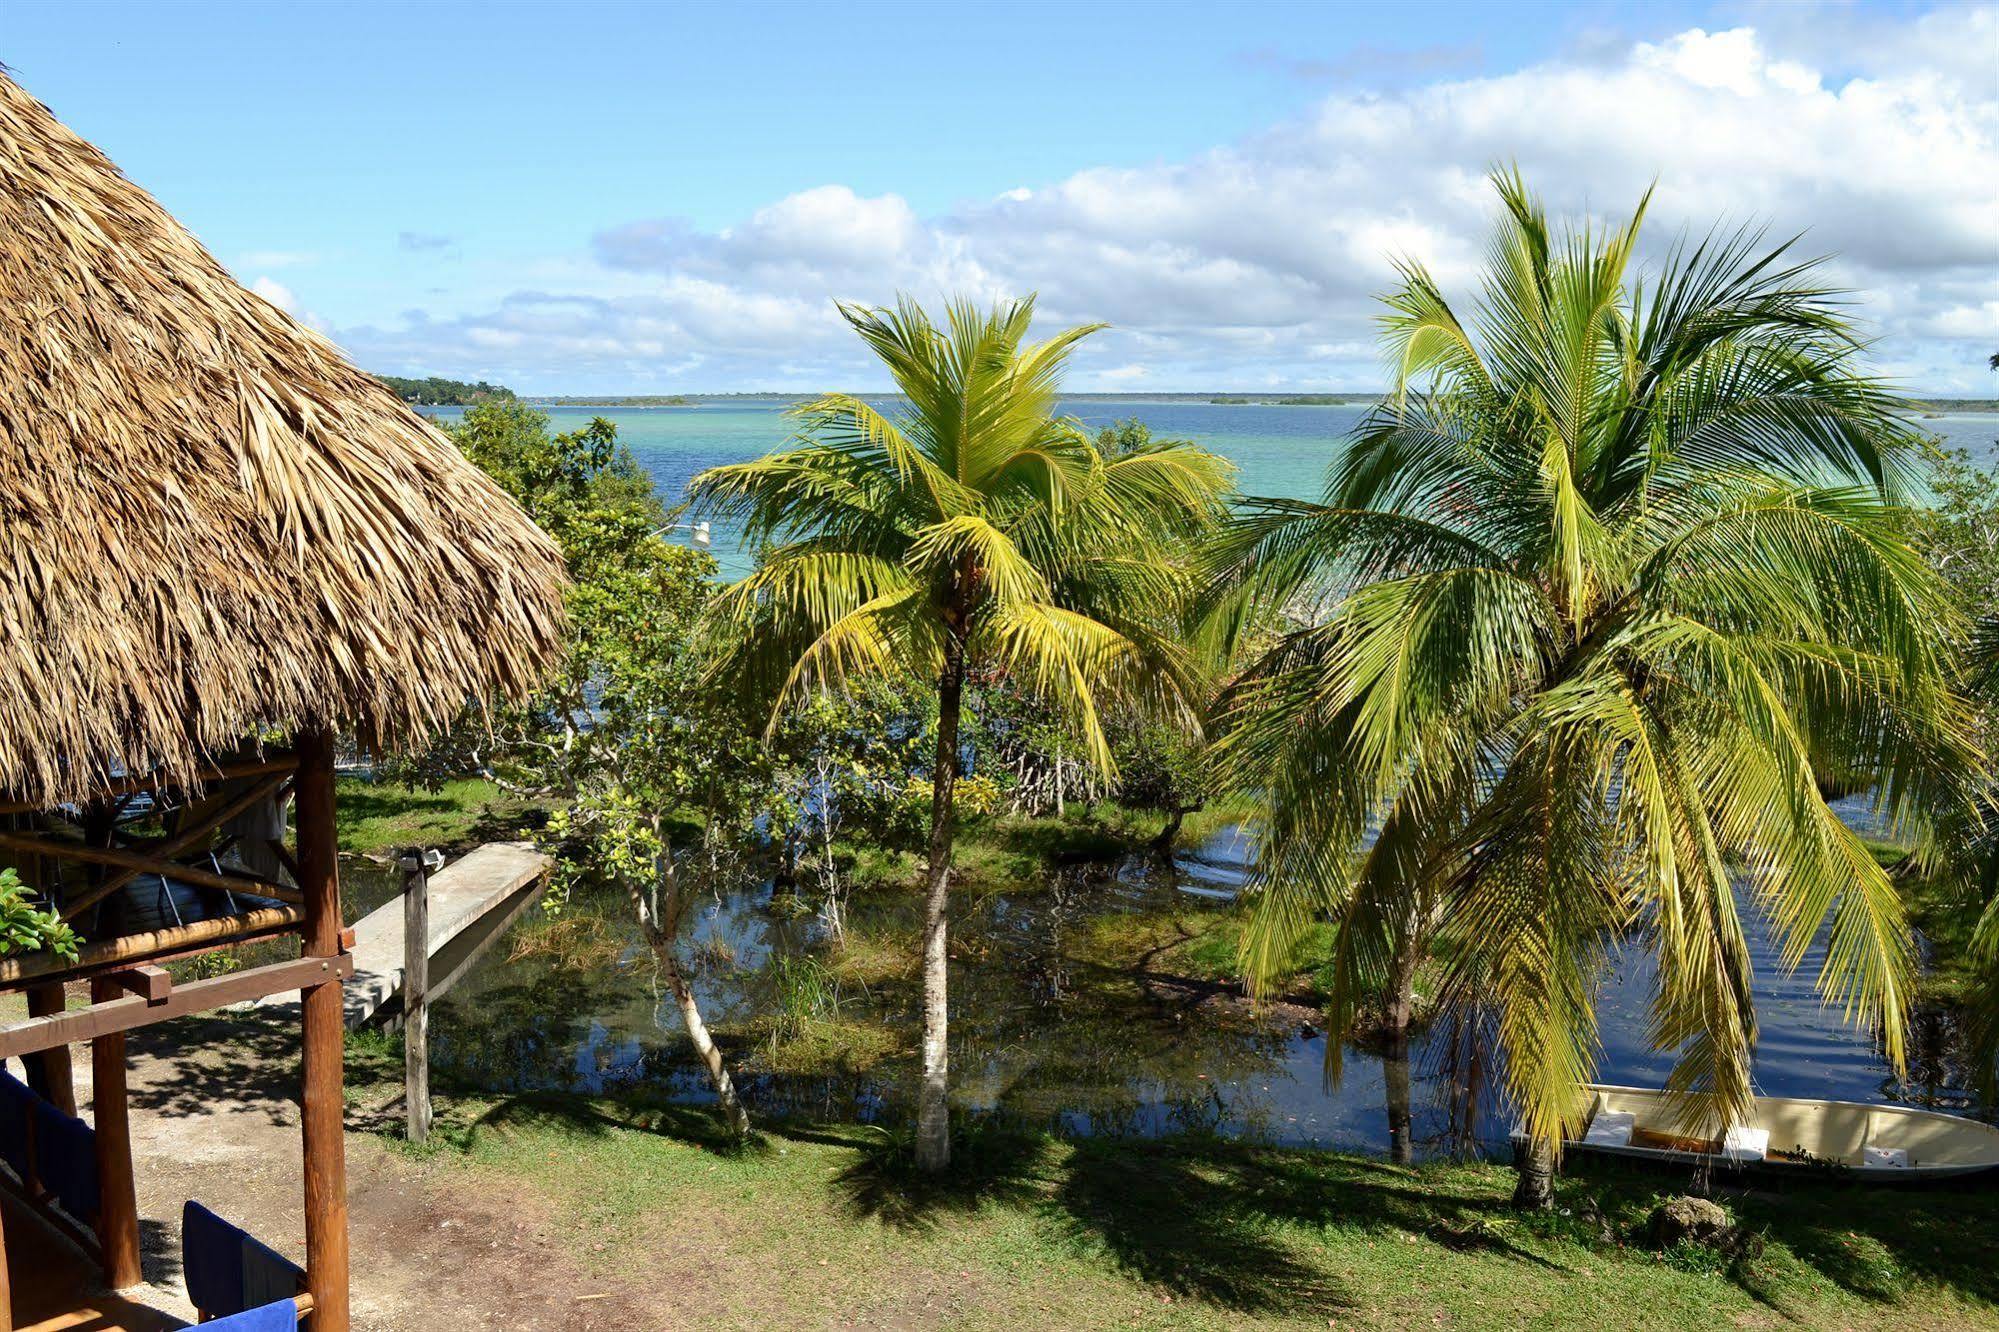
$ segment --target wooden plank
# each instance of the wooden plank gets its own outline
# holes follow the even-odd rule
[[[427,1038],[430,941],[427,882],[430,863],[423,848],[413,848],[402,859],[405,876],[405,907],[403,996],[406,1016],[404,1028],[406,1134],[411,1143],[425,1143],[431,1122]]]
[[[100,1034],[92,1042],[92,1089],[93,1129],[99,1186],[97,1227],[105,1284],[115,1292],[141,1283],[138,1217],[129,1124],[126,1040],[123,1029]],[[107,976],[92,981],[93,1002],[115,1001],[122,992]]]
[[[344,1046],[343,991],[338,977],[307,987],[302,994],[302,1120],[307,1284],[315,1305],[314,1332],[350,1332],[349,1241],[345,1167],[343,1069]],[[332,960],[339,952],[342,923],[338,877],[334,736],[322,727],[307,732],[301,745],[296,797],[299,882],[307,900],[303,947],[309,958]]]
[[[14,833],[0,832],[0,848],[51,858],[130,869],[138,873],[149,873],[223,891],[244,893],[294,903],[302,903],[303,899],[297,891],[274,881],[250,874],[226,875],[119,848],[97,847],[53,841]]]
[[[167,861],[211,837],[220,825],[242,813],[261,800],[272,797],[292,779],[290,773],[281,773],[254,784],[232,801],[200,820],[197,826],[184,830],[160,845],[148,848],[145,854]],[[146,872],[142,869],[128,868],[97,885],[63,907],[60,918],[68,922]]]
[[[337,985],[352,969],[351,956],[299,958],[176,986],[165,1001],[154,1005],[139,997],[123,997],[46,1017],[34,1018],[0,1027],[0,1059],[23,1056],[61,1044],[84,1041],[246,1001],[269,994],[316,986]]]
[[[0,959],[0,989],[14,988],[42,979],[77,978],[91,973],[242,941],[297,927],[304,921],[304,910],[295,906],[258,909],[230,916],[84,944],[74,962],[46,953]]]
[[[196,772],[181,780],[159,772],[116,779],[93,789],[85,799],[95,800],[169,789],[185,789],[248,776],[294,771],[298,765],[297,756],[277,755],[264,759],[246,760],[218,765]],[[14,799],[0,801],[0,813],[32,813],[48,808],[47,801]]]

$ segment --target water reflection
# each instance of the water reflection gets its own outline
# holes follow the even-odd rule
[[[1119,865],[1067,866],[1016,892],[960,900],[954,926],[952,1065],[959,1103],[1022,1124],[1077,1134],[1223,1133],[1276,1143],[1380,1151],[1386,1147],[1385,1068],[1376,1053],[1349,1048],[1340,1089],[1323,1088],[1324,1040],[1310,1012],[1290,1007],[1253,1015],[1223,988],[1163,975],[1146,963],[1109,965],[1089,945],[1103,920],[1143,913],[1221,910],[1247,873],[1247,842],[1231,828],[1170,863],[1142,857]],[[569,912],[599,934],[584,965],[537,953],[508,958],[505,945],[463,981],[433,1019],[434,1056],[440,1064],[493,1089],[644,1090],[694,1102],[710,1095],[665,988],[652,984],[650,957],[624,923],[618,901],[572,903]],[[861,1121],[902,1116],[915,1065],[917,982],[912,970],[838,983],[833,1052],[799,1067],[744,1039],[786,1006],[781,958],[805,965],[826,955],[821,925],[811,912],[767,883],[717,892],[699,910],[688,949],[700,964],[698,989],[711,1025],[737,1034],[730,1054],[747,1066],[741,1083],[754,1112]],[[1953,1052],[1953,1034],[1936,1014],[1920,1014],[1911,1035],[1911,1080],[1896,1082],[1868,1032],[1852,1030],[1819,1004],[1811,982],[1821,953],[1786,978],[1766,927],[1752,915],[1744,922],[1758,973],[1757,1087],[1765,1094],[1865,1100],[1910,1099],[1966,1111],[1976,1108]],[[1434,1154],[1471,1139],[1493,1144],[1506,1128],[1489,1096],[1472,1095],[1489,1080],[1489,1035],[1446,1020],[1422,1035],[1413,1054],[1412,1084],[1418,1152]],[[1601,980],[1602,1079],[1647,1086],[1662,1082],[1672,1060],[1646,1048],[1652,964],[1642,952],[1614,952]],[[919,919],[914,894],[860,895],[848,905],[848,928],[853,939],[914,939]],[[866,1030],[889,1053],[846,1061],[836,1052],[846,1033]]]

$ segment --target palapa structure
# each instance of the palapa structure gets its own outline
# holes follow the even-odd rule
[[[346,1332],[348,1295],[341,1106],[341,975],[346,971],[335,857],[334,752],[343,733],[374,749],[420,742],[482,700],[525,693],[560,649],[564,576],[554,544],[443,436],[311,330],[243,287],[146,192],[0,72],[0,851],[83,935],[76,962],[44,954],[0,957],[0,988],[29,990],[31,1018],[0,1029],[0,1057],[30,1056],[38,1093],[73,1114],[66,1044],[93,1041],[97,1205],[88,1231],[114,1288],[139,1280],[129,1141],[125,1136],[123,1032],[140,1025],[284,990],[302,990],[307,1298],[318,1332]],[[297,937],[297,957],[208,980],[176,983],[159,962],[250,938]],[[63,985],[88,979],[93,1004],[64,1011]],[[67,1210],[34,1178],[21,1179],[53,1215]],[[296,838],[287,845],[281,801],[296,802]]]

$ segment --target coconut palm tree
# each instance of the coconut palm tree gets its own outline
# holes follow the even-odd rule
[[[1077,424],[1055,414],[1060,375],[1073,348],[1098,326],[1075,327],[1037,345],[1024,342],[1033,313],[1032,298],[985,311],[954,300],[942,328],[906,298],[893,310],[842,305],[841,313],[887,370],[903,400],[886,410],[852,395],[834,394],[803,406],[800,443],[754,462],[710,469],[692,482],[697,506],[744,522],[753,541],[771,543],[757,570],[722,594],[717,604],[741,648],[729,670],[784,699],[863,676],[915,679],[935,688],[937,704],[923,943],[924,1030],[916,1157],[926,1170],[948,1164],[947,911],[961,712],[973,670],[999,674],[1066,713],[1085,755],[1102,769],[1112,766],[1099,712],[1109,699],[1181,711],[1197,692],[1193,666],[1170,630],[1192,581],[1183,553],[1222,511],[1232,470],[1222,459],[1185,443],[1161,442],[1106,458]]]
[[[1534,1149],[1522,1201],[1538,1202],[1595,1060],[1594,966],[1615,939],[1648,948],[1658,962],[1651,1038],[1673,1052],[1688,1126],[1718,1127],[1748,1108],[1756,1028],[1744,913],[1762,913],[1794,968],[1824,934],[1818,989],[1851,1020],[1874,1027],[1899,1068],[1915,957],[1895,887],[1828,805],[1825,790],[1872,787],[1891,816],[1916,831],[1967,796],[1977,759],[1966,712],[1945,681],[1954,612],[1904,534],[1918,454],[1889,393],[1854,369],[1855,338],[1813,269],[1744,231],[1674,247],[1652,281],[1632,276],[1643,202],[1625,226],[1555,231],[1516,173],[1493,179],[1503,207],[1478,300],[1464,318],[1422,265],[1405,264],[1382,321],[1396,385],[1331,470],[1325,502],[1248,505],[1220,557],[1216,623],[1233,635],[1262,622],[1275,641],[1246,667],[1224,701],[1220,755],[1230,781],[1262,799],[1260,885],[1243,961],[1254,979],[1278,975],[1302,932],[1328,913],[1335,926],[1330,1050],[1371,998],[1406,1022],[1410,978],[1430,961],[1446,998],[1481,1005],[1496,1029],[1506,1092]]]

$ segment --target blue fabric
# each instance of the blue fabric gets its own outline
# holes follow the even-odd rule
[[[216,1319],[200,1325],[202,1332],[295,1332],[299,1325],[296,1304],[290,1299],[285,1299],[242,1312]]]
[[[34,1171],[46,1190],[71,1217],[86,1224],[93,1222],[99,1211],[100,1192],[93,1130],[81,1120],[64,1114],[55,1106],[37,1097],[32,1106],[34,1130]]]
[[[184,1204],[182,1223],[183,1273],[190,1300],[204,1313],[219,1315],[235,1314],[277,1301],[288,1301],[298,1291],[304,1271],[280,1254],[191,1199]]]
[[[4,1069],[0,1069],[0,1158],[22,1178],[27,1178],[29,1125],[33,1105],[38,1098],[26,1084]]]

